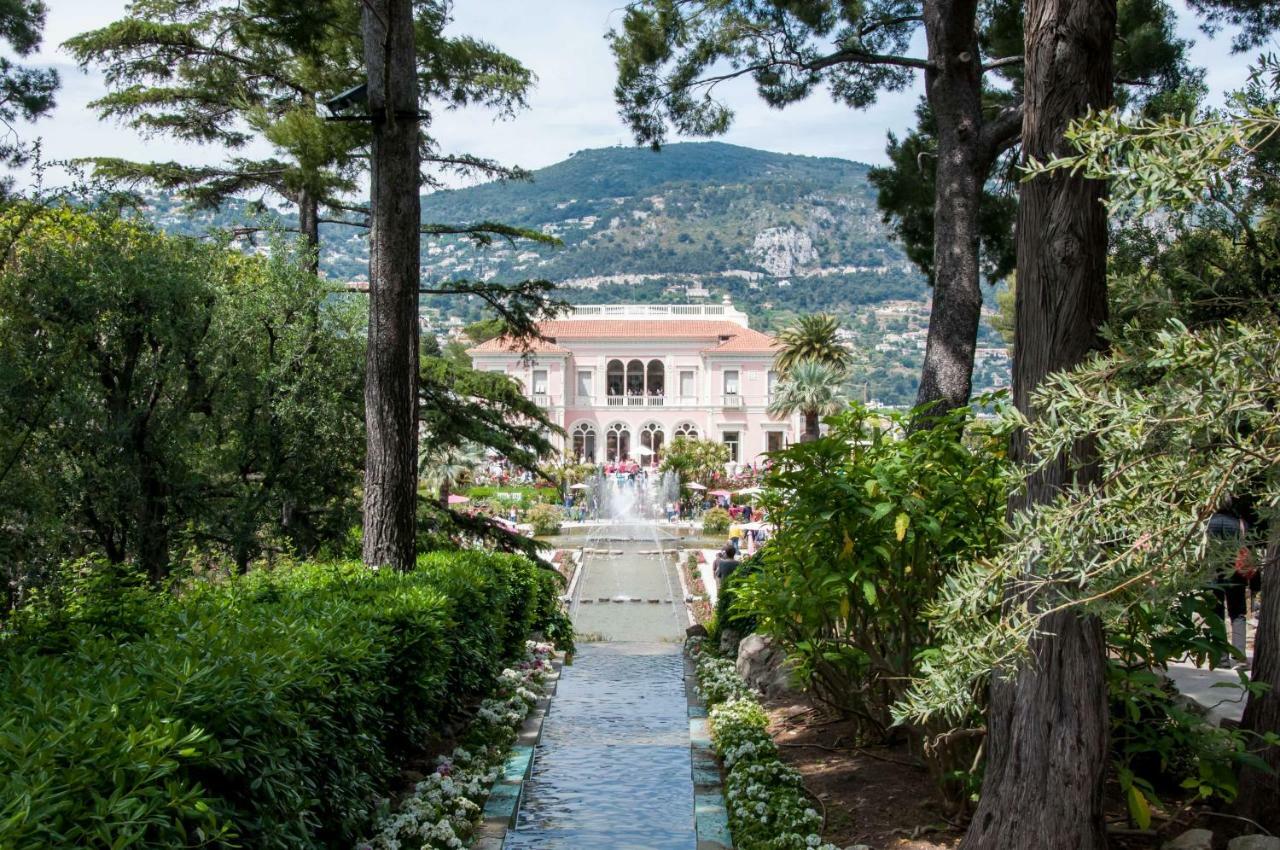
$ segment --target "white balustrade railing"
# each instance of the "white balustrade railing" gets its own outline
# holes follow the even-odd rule
[[[723,304],[693,304],[677,305],[655,304],[620,304],[616,305],[582,305],[574,307],[565,317],[570,318],[672,318],[722,317],[746,326],[746,315],[731,305]]]

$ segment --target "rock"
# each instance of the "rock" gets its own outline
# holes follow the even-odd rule
[[[1228,850],[1280,850],[1280,837],[1255,834],[1235,837],[1228,844]]]
[[[845,847],[843,850],[872,850],[871,846],[864,844],[857,844]]]
[[[737,630],[727,627],[722,627],[720,631],[720,639],[719,648],[721,653],[730,657],[736,657],[739,643],[741,639],[741,635]]]
[[[736,669],[749,686],[759,691],[768,699],[793,690],[791,680],[792,666],[786,657],[785,653],[771,638],[757,634],[751,634],[740,642],[738,649]]]
[[[800,229],[789,226],[779,226],[765,229],[757,233],[754,239],[751,254],[757,265],[765,269],[768,273],[777,277],[787,277],[803,267],[807,267],[817,262],[818,254],[809,235]]]
[[[694,624],[686,629],[686,638],[699,637],[706,638],[708,635],[707,629],[701,624]]]
[[[1212,850],[1214,836],[1212,831],[1204,829],[1189,829],[1175,838],[1163,844],[1161,850]]]

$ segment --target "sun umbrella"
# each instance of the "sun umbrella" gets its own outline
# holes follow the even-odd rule
[[[453,494],[449,494],[447,501],[450,505],[464,504],[470,502],[469,497]]]
[[[721,496],[727,497],[732,495],[729,491],[721,489],[709,491],[709,495],[720,497]]]
[[[706,490],[707,488],[703,485],[699,483],[694,482],[686,485],[689,489],[694,490]]]
[[[570,486],[570,490],[585,490],[590,489],[590,486],[584,483],[578,483]]]
[[[647,456],[653,454],[652,450],[644,446],[640,446],[637,450],[638,454],[642,456]]]
[[[737,491],[737,495],[748,496],[760,495],[765,492],[763,488],[753,486]]]

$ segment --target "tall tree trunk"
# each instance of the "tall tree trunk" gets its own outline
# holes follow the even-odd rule
[[[305,188],[298,191],[297,201],[299,220],[299,229],[303,237],[309,253],[306,263],[307,270],[312,274],[319,274],[319,207],[318,198]]]
[[[1261,573],[1262,589],[1262,603],[1252,665],[1252,682],[1270,685],[1265,692],[1252,692],[1247,701],[1241,724],[1244,729],[1258,734],[1280,731],[1280,524],[1273,521],[1266,559]],[[1235,805],[1235,813],[1256,822],[1273,834],[1280,834],[1280,747],[1270,746],[1258,753],[1274,772],[1269,774],[1251,767],[1243,767],[1239,779],[1239,793]]]
[[[980,802],[961,850],[1097,850],[1106,846],[1102,806],[1109,720],[1104,666],[1105,646],[1099,621],[1067,610],[1047,616],[1032,647],[1034,658],[1019,669],[1015,679],[993,682],[988,722],[988,758]],[[1097,331],[1106,318],[1107,226],[1103,183],[1061,173],[1032,180],[1022,187],[1017,227],[1018,273],[1014,403],[1032,417],[1031,392],[1051,372],[1073,366],[1103,344]],[[1112,48],[1115,34],[1116,0],[1027,0],[1025,18],[1025,93],[1022,134],[1024,156],[1043,161],[1066,151],[1062,136],[1070,120],[1112,103]],[[1084,443],[1026,481],[1025,491],[1010,498],[1010,511],[1050,501],[1064,488],[1094,483],[1098,477],[1091,446]],[[1024,436],[1015,437],[1011,452],[1015,460],[1029,460]],[[1029,602],[1042,608],[1054,600],[1039,598]]]
[[[924,24],[931,67],[925,73],[926,95],[937,124],[937,149],[933,268],[933,298],[917,404],[937,402],[936,409],[943,410],[965,405],[969,402],[974,354],[982,300],[979,284],[979,207],[983,186],[992,161],[982,138],[981,69],[976,27],[976,0],[933,0],[924,4]]]
[[[365,59],[368,72],[368,101],[373,127],[372,147],[369,333],[365,390],[367,445],[364,503],[363,560],[368,565],[409,569],[414,562],[417,485],[417,405],[420,236],[418,102],[412,0],[366,0],[362,13]]]
[[[819,438],[820,432],[819,415],[817,411],[807,410],[803,412],[804,427],[804,431],[801,442],[812,442]]]

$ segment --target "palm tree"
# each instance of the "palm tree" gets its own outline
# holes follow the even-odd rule
[[[845,377],[844,372],[828,364],[809,360],[802,360],[794,365],[779,385],[769,408],[770,414],[777,417],[786,417],[798,411],[804,416],[804,430],[801,441],[808,442],[818,438],[820,417],[838,412],[845,407],[843,388]]]
[[[839,322],[835,316],[828,314],[812,314],[799,317],[794,323],[780,332],[777,337],[782,346],[775,358],[775,367],[783,378],[802,361],[810,361],[830,366],[841,373],[847,372],[852,364],[851,352],[838,340]]]
[[[461,445],[424,446],[420,449],[419,464],[419,474],[421,485],[429,492],[437,495],[442,506],[447,506],[450,493],[467,478],[483,460],[483,452],[477,445],[465,443]]]

